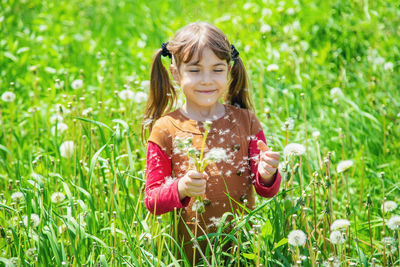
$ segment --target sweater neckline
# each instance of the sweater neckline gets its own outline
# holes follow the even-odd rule
[[[171,121],[175,127],[182,131],[194,134],[198,134],[202,135],[204,132],[204,122],[191,119],[186,116],[178,109],[170,113]],[[235,125],[234,123],[230,123],[233,121],[233,109],[232,111],[233,106],[228,104],[224,104],[225,110],[225,114],[219,118],[210,121],[212,122],[210,130],[210,134],[214,132],[220,125],[225,124],[227,129],[232,129]]]

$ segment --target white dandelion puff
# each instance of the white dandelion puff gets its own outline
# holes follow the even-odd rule
[[[330,242],[335,245],[342,244],[346,241],[344,234],[345,233],[343,233],[339,231],[332,231],[330,235]]]
[[[270,72],[276,71],[279,70],[279,66],[276,64],[271,64],[267,66],[267,71]]]
[[[61,123],[57,123],[57,125],[52,127],[51,130],[52,135],[55,135],[56,133],[56,128],[57,126],[57,130],[58,134],[61,134],[65,132],[68,128],[68,127],[65,123],[59,122]]]
[[[354,162],[351,160],[347,160],[343,161],[339,162],[339,163],[337,167],[337,172],[340,173],[346,171],[353,166]]]
[[[15,93],[14,93],[10,91],[7,91],[3,93],[1,97],[1,99],[5,102],[13,102],[16,98],[16,97]]]
[[[73,156],[74,150],[74,142],[72,141],[66,141],[61,144],[60,149],[61,156],[65,158],[71,158]]]
[[[21,192],[15,192],[11,195],[11,199],[16,202],[19,202],[24,199],[24,194]]]
[[[294,230],[290,232],[288,236],[288,243],[293,246],[303,246],[305,243],[307,238],[304,232],[300,230]]]
[[[266,33],[271,31],[271,26],[267,24],[263,24],[260,29],[261,34],[262,33]]]
[[[303,155],[305,152],[305,147],[303,145],[295,143],[291,143],[291,144],[286,145],[284,149],[284,155],[287,156],[291,155],[298,156]]]
[[[51,197],[51,201],[54,203],[60,203],[65,199],[65,195],[63,193],[59,192],[54,192],[56,193],[53,193]]]
[[[83,86],[83,80],[79,79],[75,80],[71,83],[71,85],[72,89],[77,90],[77,89],[81,89]]]
[[[136,103],[141,103],[146,101],[148,97],[146,93],[142,92],[137,92],[135,95],[134,99]]]
[[[30,217],[30,218],[29,222],[28,221],[28,216],[26,215],[23,216],[23,221],[25,226],[27,227],[29,223],[30,226],[34,228],[35,228],[39,225],[40,221],[40,217],[36,214],[32,213]]]
[[[60,116],[62,115],[56,113],[56,114],[51,115],[50,119],[50,123],[52,124],[59,123],[63,121],[63,116]]]
[[[399,228],[400,224],[400,217],[399,215],[395,215],[393,216],[388,220],[387,225],[391,230],[397,230]]]
[[[127,89],[125,90],[123,90],[118,93],[119,97],[123,100],[129,100],[133,99],[135,94],[131,90]]]
[[[314,131],[312,134],[313,138],[318,139],[319,139],[320,135],[320,132],[318,131]]]
[[[350,221],[349,221],[345,219],[338,219],[334,221],[331,226],[331,231],[341,230],[346,228],[350,226]]]
[[[386,201],[382,204],[381,209],[385,212],[390,212],[394,211],[397,207],[397,203],[393,201]]]
[[[391,62],[386,62],[384,65],[384,70],[387,71],[393,71],[393,63]]]
[[[217,163],[222,161],[226,161],[228,158],[228,156],[225,149],[216,147],[218,148],[213,148],[206,154],[205,159],[211,162],[217,162]]]

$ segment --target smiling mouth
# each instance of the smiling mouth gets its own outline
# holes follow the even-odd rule
[[[199,91],[199,90],[196,92],[203,94],[208,94],[218,91],[216,90],[205,90]]]

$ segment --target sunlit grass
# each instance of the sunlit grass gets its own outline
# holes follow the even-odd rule
[[[0,248],[0,265],[67,265],[78,266],[111,265],[145,266],[192,265],[181,256],[182,246],[176,237],[177,214],[173,213],[157,217],[149,214],[143,203],[146,148],[140,141],[140,128],[148,87],[149,71],[153,53],[181,27],[194,20],[206,20],[221,28],[239,51],[247,66],[257,115],[262,124],[270,148],[283,153],[288,144],[296,143],[305,146],[304,154],[283,156],[280,168],[283,179],[280,192],[274,199],[257,199],[257,209],[245,212],[246,207],[234,214],[225,214],[220,220],[218,233],[208,235],[214,251],[202,251],[212,265],[252,266],[327,265],[399,265],[399,207],[382,209],[384,201],[399,203],[400,108],[399,73],[400,57],[399,44],[400,6],[396,1],[320,1],[288,1],[219,2],[153,1],[148,2],[100,1],[4,1],[0,3]],[[304,245],[294,246],[288,234],[299,229],[307,235]],[[351,224],[332,236],[332,224],[339,219],[347,219]],[[228,243],[234,244],[226,251],[221,250]],[[354,164],[342,165],[349,159]]]

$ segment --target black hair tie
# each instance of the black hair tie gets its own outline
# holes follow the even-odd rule
[[[162,51],[161,55],[165,57],[168,56],[170,58],[172,58],[172,54],[170,52],[167,48],[168,42],[164,42],[166,43],[162,43],[161,47]]]
[[[233,61],[234,59],[234,61],[238,59],[239,57],[239,53],[234,46],[235,45],[231,45],[231,56]]]

